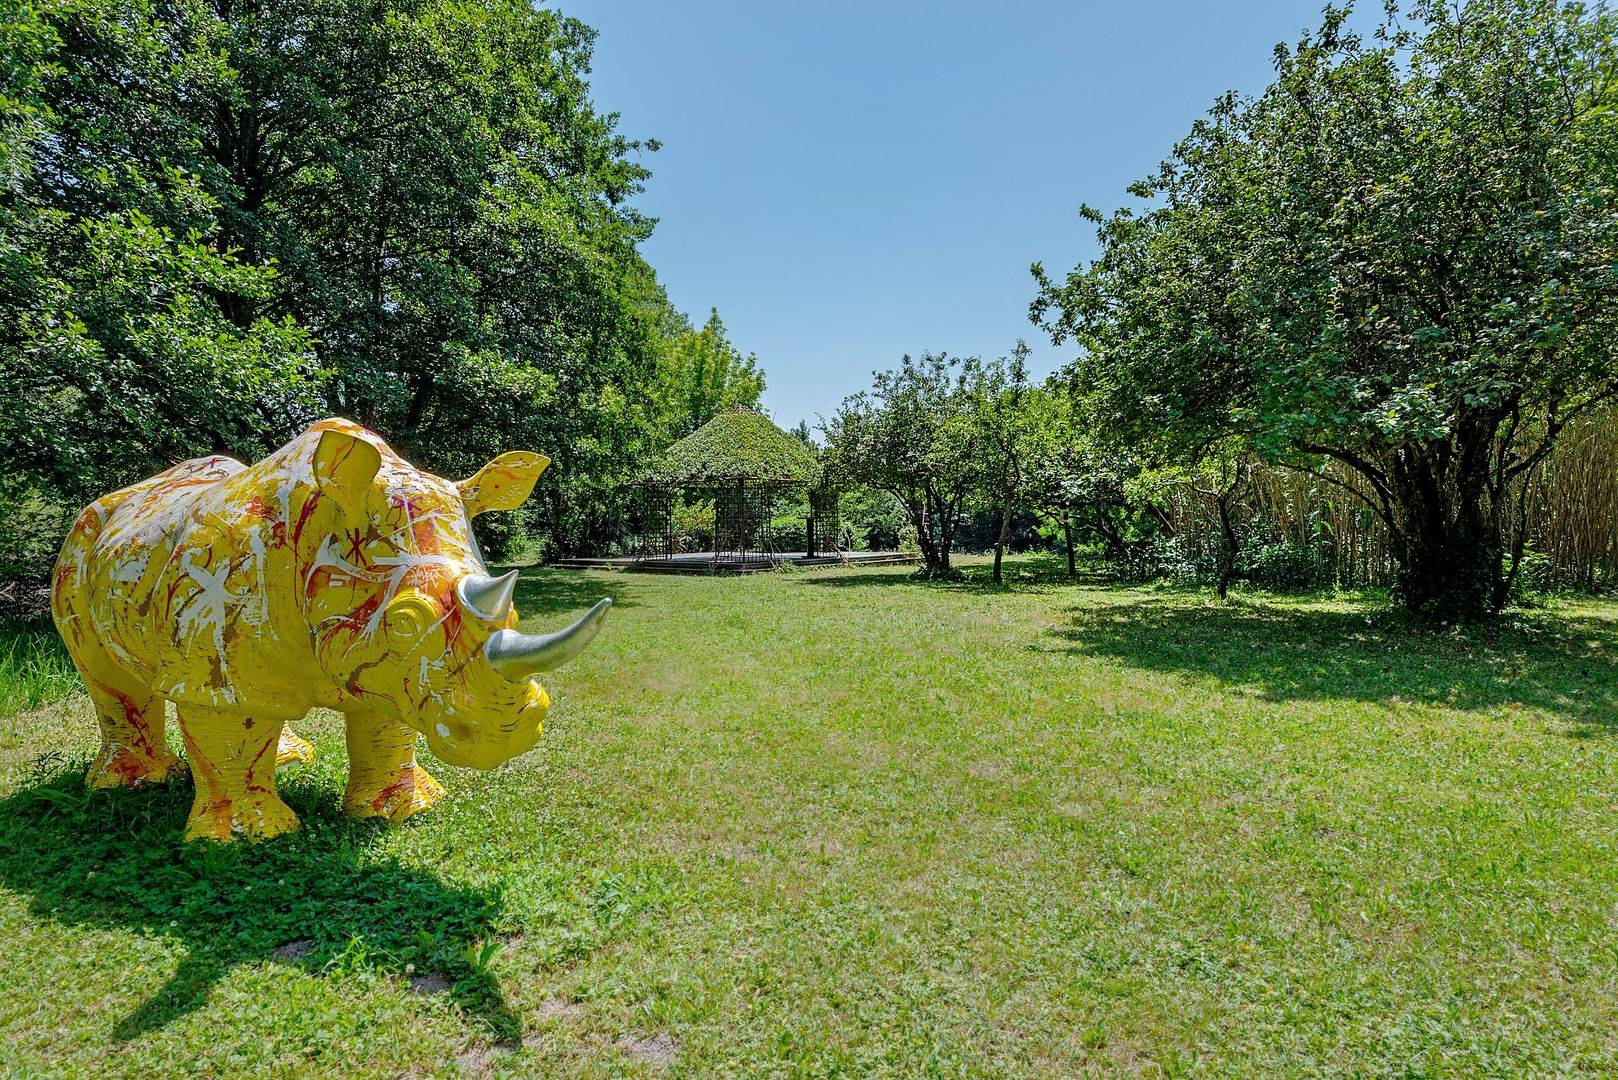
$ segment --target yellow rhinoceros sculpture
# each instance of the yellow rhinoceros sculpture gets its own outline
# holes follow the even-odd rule
[[[252,467],[220,456],[186,461],[151,479],[99,499],[79,516],[55,565],[52,613],[99,714],[103,744],[86,777],[93,788],[159,783],[187,767],[165,744],[165,699],[175,702],[195,792],[186,839],[263,838],[295,829],[298,820],[277,794],[275,766],[313,753],[287,726],[318,705],[344,714],[350,770],[342,807],[349,815],[398,821],[441,800],[444,791],[414,760],[418,732],[436,756],[451,764],[490,769],[534,746],[550,702],[534,676],[573,657],[593,638],[611,602],[604,599],[567,630],[535,637],[518,633],[513,597],[516,573],[489,577],[469,522],[482,511],[512,509],[526,500],[549,459],[527,451],[501,454],[468,480],[454,483],[411,467],[373,433],[345,419],[321,421]]]

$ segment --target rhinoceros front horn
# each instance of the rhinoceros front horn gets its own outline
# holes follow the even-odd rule
[[[596,636],[612,603],[611,598],[603,598],[571,626],[560,631],[541,635],[528,635],[509,629],[499,630],[489,639],[484,652],[495,670],[511,681],[520,681],[536,674],[555,669],[578,655]]]

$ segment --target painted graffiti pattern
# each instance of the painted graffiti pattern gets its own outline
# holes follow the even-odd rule
[[[284,447],[250,467],[222,456],[193,460],[98,500],[81,514],[63,547],[53,582],[53,614],[97,709],[104,741],[87,779],[99,787],[161,782],[186,767],[165,743],[164,701],[175,702],[196,794],[188,837],[271,836],[296,826],[296,819],[275,793],[275,765],[313,754],[288,726],[316,705],[336,709],[347,718],[350,777],[343,808],[352,814],[398,820],[439,800],[443,791],[413,760],[417,734],[446,762],[489,768],[535,745],[549,701],[538,682],[497,672],[484,653],[491,636],[517,624],[508,588],[494,612],[465,603],[467,581],[490,583],[469,520],[482,510],[514,508],[527,498],[548,459],[528,452],[504,453],[469,480],[453,483],[410,466],[373,433],[347,420],[318,422]]]

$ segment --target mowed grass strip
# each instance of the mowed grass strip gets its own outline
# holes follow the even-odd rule
[[[1422,630],[1387,612],[1383,598],[1241,596],[1221,606],[1199,592],[1067,582],[1052,563],[1027,559],[997,591],[974,563],[964,585],[923,584],[896,568],[708,578],[525,571],[517,598],[527,629],[549,628],[599,594],[618,601],[598,644],[549,682],[556,705],[540,750],[487,775],[426,763],[452,793],[449,802],[397,831],[341,819],[342,737],[337,717],[317,714],[299,728],[322,752],[313,766],[283,771],[283,789],[307,827],[299,836],[249,849],[184,849],[178,841],[190,790],[84,793],[77,772],[94,746],[87,700],[77,696],[6,720],[0,739],[0,923],[14,977],[0,982],[0,1068],[21,1071],[418,1074],[945,1075],[1108,1073],[1509,1075],[1617,1069],[1614,839],[1618,810],[1618,605],[1584,600],[1511,616],[1486,629]]]

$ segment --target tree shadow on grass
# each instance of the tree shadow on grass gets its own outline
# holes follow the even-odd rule
[[[1559,613],[1512,613],[1477,627],[1428,628],[1401,613],[1369,603],[1324,608],[1245,597],[1228,605],[1192,604],[1166,597],[1074,608],[1071,624],[1053,633],[1072,652],[1110,657],[1147,670],[1197,674],[1253,690],[1277,701],[1344,699],[1415,702],[1466,709],[1533,707],[1578,725],[1575,734],[1618,733],[1618,625],[1603,619]]]
[[[522,1022],[508,1007],[478,948],[502,910],[501,890],[455,885],[393,859],[365,854],[382,826],[325,817],[324,793],[291,781],[281,791],[306,824],[300,832],[255,845],[183,844],[181,837],[193,791],[185,781],[139,791],[90,791],[83,784],[84,763],[43,758],[27,784],[0,803],[0,884],[29,898],[32,915],[68,924],[180,939],[187,951],[163,989],[116,1023],[114,1034],[121,1042],[161,1027],[203,1005],[213,985],[238,964],[274,960],[314,971],[360,966],[401,973],[411,963],[426,989],[448,992],[457,1006],[502,1041],[520,1037]]]
[[[1041,554],[1010,556],[1003,566],[1003,584],[997,585],[992,581],[992,564],[974,562],[955,566],[959,576],[929,578],[916,566],[883,569],[852,567],[851,572],[834,574],[806,571],[801,578],[805,584],[834,588],[853,588],[907,586],[963,593],[1044,592],[1086,583],[1111,582],[1110,572],[1099,564],[1080,563],[1074,576],[1068,574],[1065,559]]]
[[[534,615],[548,619],[561,615],[579,614],[604,597],[612,597],[615,608],[635,607],[637,602],[632,598],[638,585],[625,575],[617,573],[608,581],[576,571],[551,569],[539,567],[519,567],[520,572],[513,599],[523,621]],[[513,568],[509,566],[491,566],[491,573],[498,574]]]

